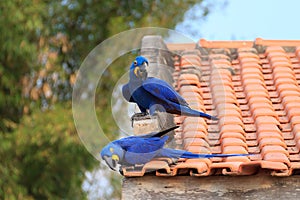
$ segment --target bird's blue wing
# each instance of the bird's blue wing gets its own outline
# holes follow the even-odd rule
[[[122,146],[125,151],[124,160],[126,163],[133,164],[144,164],[148,162],[158,155],[165,143],[165,142],[168,138],[168,136],[161,138],[158,137],[150,138],[134,137],[126,138],[119,140],[120,145]]]
[[[166,82],[160,79],[152,77],[150,77],[145,80],[142,85],[145,90],[150,93],[156,97],[161,100],[166,100],[166,99],[175,103],[177,103],[181,105],[188,106],[188,104],[183,97],[182,97]]]
[[[125,99],[129,102],[135,102],[133,98],[131,92],[130,94],[129,86],[130,85],[126,84],[122,87],[122,94]]]
[[[148,153],[156,151],[163,148],[163,147],[165,143],[168,138],[168,136],[165,136],[161,138],[157,137],[145,138],[137,136],[133,136],[125,138],[118,140],[117,141],[118,145],[119,145],[126,151],[136,153]]]

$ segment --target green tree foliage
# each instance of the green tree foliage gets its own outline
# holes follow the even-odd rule
[[[43,11],[46,5],[39,2],[39,6],[33,6],[30,0],[25,0],[23,1],[1,1],[0,6],[0,64],[0,120],[0,132],[8,131],[12,128],[14,123],[18,121],[22,114],[22,102],[23,104],[21,93],[21,79],[24,74],[29,73],[31,68],[36,67],[37,62],[35,60],[37,56],[37,46],[35,42],[33,42],[37,37],[37,31],[41,29],[43,25],[42,20],[44,16]]]
[[[184,12],[196,3],[202,3],[202,1],[145,1],[135,0],[131,1],[121,0],[112,1],[106,0],[63,0],[57,1],[27,0],[0,1],[0,130],[0,199],[82,199],[86,197],[81,188],[85,170],[92,170],[97,164],[96,160],[86,151],[78,139],[72,118],[71,109],[71,94],[77,71],[83,60],[94,47],[107,38],[115,34],[128,29],[149,26],[172,28],[183,19]],[[97,89],[97,95],[99,99],[96,106],[99,118],[103,123],[105,132],[112,140],[117,136],[118,128],[115,124],[111,115],[110,96],[115,83],[128,68],[128,59],[135,55],[128,55],[117,60],[107,71]],[[119,179],[112,177],[112,183],[120,187]],[[111,197],[119,196],[120,191],[112,192]]]
[[[80,188],[84,177],[84,172],[91,169],[96,164],[96,160],[92,157],[82,145],[78,137],[73,122],[70,102],[62,105],[56,104],[53,110],[44,111],[38,110],[34,110],[31,115],[24,116],[19,124],[17,129],[7,138],[12,138],[10,146],[5,150],[11,157],[8,164],[12,164],[8,169],[8,176],[0,181],[5,198],[8,199],[19,197],[31,199],[59,199],[63,198],[72,199],[76,197],[78,199],[83,199],[85,196]],[[18,182],[18,187],[13,184]]]

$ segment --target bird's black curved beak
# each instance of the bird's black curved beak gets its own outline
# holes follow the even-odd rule
[[[118,162],[110,157],[106,156],[103,157],[103,158],[108,166],[109,166],[109,168],[115,171],[118,170],[116,169],[117,167]]]
[[[145,61],[140,67],[139,73],[139,77],[143,80],[145,80],[148,76],[147,69],[146,69],[148,65],[147,61],[146,63]]]

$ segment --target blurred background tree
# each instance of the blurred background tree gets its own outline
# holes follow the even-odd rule
[[[0,128],[0,199],[83,199],[87,197],[82,188],[82,183],[85,178],[85,171],[96,169],[99,164],[85,149],[77,136],[72,117],[71,105],[72,87],[76,79],[76,72],[83,60],[93,48],[107,38],[115,34],[128,29],[149,26],[154,26],[168,28],[174,28],[177,23],[183,20],[184,13],[197,3],[203,18],[211,7],[200,0],[182,1],[145,1],[135,0],[131,1],[121,0],[112,1],[106,0],[62,0],[58,1],[40,0],[11,0],[0,2]],[[114,124],[111,112],[110,97],[115,83],[128,69],[129,61],[121,58],[114,62],[103,78],[97,89],[97,95],[105,96],[96,105],[97,111],[101,113],[98,120],[103,120],[105,125],[103,129],[106,134],[111,135],[111,139],[115,138],[118,132],[118,127]],[[103,195],[106,199],[119,198],[120,194],[120,178],[109,173],[105,175],[113,185],[111,193]]]

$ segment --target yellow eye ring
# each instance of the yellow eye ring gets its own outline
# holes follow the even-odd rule
[[[137,61],[135,59],[134,63],[135,67],[137,65]]]

